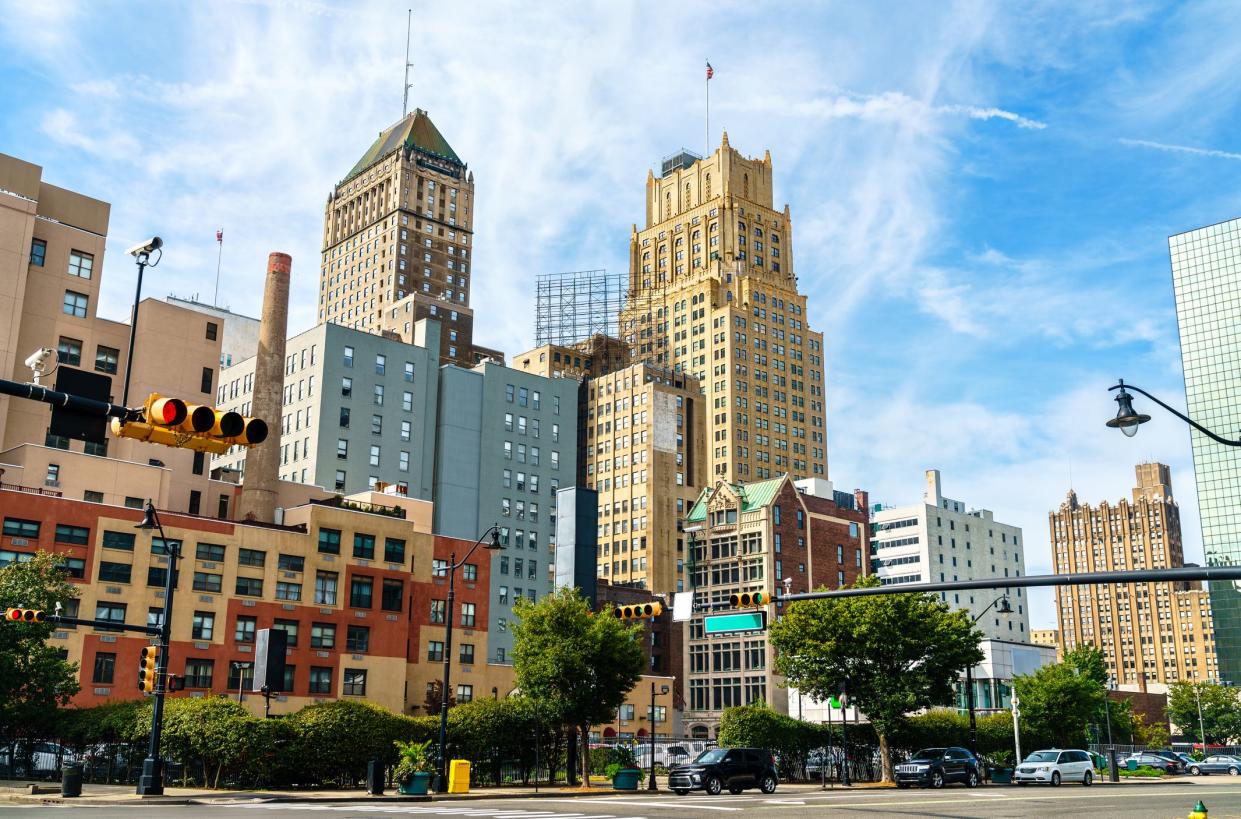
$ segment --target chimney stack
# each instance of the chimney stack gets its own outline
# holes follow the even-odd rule
[[[291,267],[291,258],[287,253],[269,253],[253,386],[252,415],[263,419],[271,430],[281,430],[287,322]],[[246,457],[245,474],[236,518],[273,522],[277,500],[280,436],[274,435],[263,443],[249,450]]]

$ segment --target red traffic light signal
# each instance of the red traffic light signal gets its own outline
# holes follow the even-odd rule
[[[45,621],[46,616],[44,611],[38,610],[19,608],[8,608],[5,613],[5,620],[9,622],[34,622],[41,623]]]

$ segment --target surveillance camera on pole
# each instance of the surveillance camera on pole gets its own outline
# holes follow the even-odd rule
[[[141,255],[148,255],[154,251],[160,249],[163,243],[162,238],[155,236],[130,248],[125,253],[137,257]]]
[[[57,353],[51,348],[43,347],[38,349],[25,360],[25,365],[31,369],[33,377],[33,383],[39,386],[41,377],[48,374],[47,367],[47,361]]]

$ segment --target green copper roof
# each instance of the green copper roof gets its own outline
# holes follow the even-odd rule
[[[779,477],[747,484],[729,484],[732,490],[741,500],[741,513],[761,508],[771,503],[786,479],[786,474]],[[708,487],[700,494],[688,516],[689,521],[706,521],[706,502],[710,495],[715,491],[715,487]]]
[[[343,181],[349,180],[383,157],[405,145],[411,148],[459,165],[465,165],[438,130],[425,111],[418,109],[380,133],[375,141],[345,177]]]

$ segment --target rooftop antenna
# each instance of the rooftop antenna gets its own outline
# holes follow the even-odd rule
[[[403,112],[402,118],[408,115],[408,92],[411,86],[409,79],[409,69],[412,64],[410,61],[410,39],[412,31],[412,9],[407,9],[407,37],[405,61]]]

